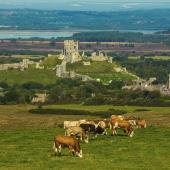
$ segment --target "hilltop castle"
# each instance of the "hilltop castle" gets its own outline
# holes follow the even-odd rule
[[[61,64],[56,66],[56,76],[63,78],[78,78],[82,79],[82,81],[94,80],[92,78],[86,75],[83,75],[75,73],[75,71],[72,71],[68,72],[66,68],[68,62],[69,63],[74,63],[80,61],[82,61],[83,57],[79,54],[78,43],[78,41],[74,42],[76,41],[71,40],[68,40],[64,41],[63,60]]]
[[[84,75],[77,74],[73,71],[67,72],[66,65],[67,67],[67,63],[73,63],[78,62],[83,60],[83,57],[85,57],[84,53],[84,51],[82,55],[80,55],[79,50],[79,45],[78,41],[70,40],[65,40],[64,43],[64,49],[62,53],[63,54],[60,54],[59,58],[63,60],[61,64],[56,66],[56,76],[64,78],[73,78],[78,77],[84,79],[85,81],[93,79],[86,75]],[[96,52],[92,53],[91,57],[88,58],[92,61],[99,61],[103,62],[104,61],[109,61],[107,62],[112,63],[112,57],[108,57],[106,53],[105,56],[100,50],[98,55]],[[91,63],[90,61],[86,62],[84,60],[83,64],[87,66],[87,65],[91,65]]]
[[[77,40],[76,42],[72,40],[67,40],[65,41],[64,42],[64,51],[63,53],[65,62],[68,63],[74,63],[82,60],[82,58],[80,54],[79,53],[78,45],[79,45]]]

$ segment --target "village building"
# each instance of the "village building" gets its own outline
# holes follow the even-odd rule
[[[155,84],[154,83],[156,80],[156,78],[152,77],[154,78],[149,78],[149,80],[141,80],[143,79],[133,80],[133,81],[131,85],[126,85],[121,89],[137,90],[137,89],[151,91],[158,91],[163,95],[170,95],[170,75],[169,78],[168,83],[167,85]]]
[[[47,99],[47,94],[45,93],[36,93],[32,99],[32,103],[45,103]]]
[[[86,66],[90,66],[91,64],[91,62],[89,61],[85,61],[87,62],[83,61],[83,65]]]

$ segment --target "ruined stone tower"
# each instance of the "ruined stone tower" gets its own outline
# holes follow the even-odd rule
[[[66,62],[64,61],[60,64],[62,65],[57,65],[56,68],[56,75],[59,77],[67,77],[66,66]]]
[[[78,48],[78,41],[74,42],[76,41],[71,40],[67,40],[65,41],[64,42],[64,57],[65,55],[64,59],[67,63],[68,62],[72,63],[77,62],[82,60],[82,58],[79,53]]]

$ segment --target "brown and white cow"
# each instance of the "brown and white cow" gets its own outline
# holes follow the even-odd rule
[[[68,148],[70,152],[72,152],[73,157],[75,155],[76,155],[81,158],[83,157],[81,147],[80,149],[80,144],[74,137],[68,136],[61,136],[59,135],[54,138],[54,143],[53,147],[55,154],[56,157],[57,153],[60,155],[61,153],[61,148]]]
[[[64,121],[64,129],[69,128],[67,127],[72,127],[77,126],[77,127],[81,124],[86,122],[86,120],[80,120],[78,121]]]
[[[131,125],[129,121],[123,120],[117,120],[119,119],[115,120],[117,119],[113,120],[113,118],[110,123],[111,124],[111,128],[113,133],[113,135],[117,135],[116,129],[118,128],[123,129],[123,130],[126,134],[127,135],[131,137],[133,137],[134,133],[134,129],[133,125]]]
[[[81,142],[83,139],[85,143],[88,143],[88,136],[84,129],[83,129],[80,127],[73,126],[75,127],[70,127],[66,128],[65,132],[65,136],[71,136],[80,137]]]
[[[137,120],[136,123],[137,127],[142,128],[146,128],[147,126],[147,124],[145,120],[143,119],[141,120]]]
[[[105,122],[101,121],[97,124],[93,123],[86,123],[80,124],[80,126],[83,130],[84,129],[85,132],[88,133],[92,132],[93,133],[95,138],[96,138],[98,134],[108,135],[107,134]]]

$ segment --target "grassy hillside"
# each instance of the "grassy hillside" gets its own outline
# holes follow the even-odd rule
[[[60,61],[56,56],[52,56],[52,57],[45,58],[41,65],[45,65],[45,70],[36,70],[34,66],[30,66],[29,69],[22,72],[18,70],[16,70],[0,71],[0,82],[6,82],[10,84],[22,84],[26,82],[36,82],[44,84],[49,84],[54,83],[58,79],[55,75],[55,71],[50,70],[56,66],[56,65],[61,63],[61,59]],[[76,63],[67,65],[67,71],[71,70],[75,70],[76,73],[79,73],[84,75],[88,75],[93,78],[96,79],[101,79],[102,82],[107,83],[111,80],[130,80],[136,78],[130,74],[123,72],[119,73],[115,72],[114,68],[119,66],[115,63],[101,62],[91,62],[91,66],[85,66],[84,67],[83,62],[78,62]]]
[[[59,60],[57,56],[50,56],[52,57],[48,57],[44,59],[43,63],[42,63],[45,67],[45,68],[49,67],[47,68],[54,68],[57,64],[61,64],[61,60]]]
[[[0,82],[6,82],[10,84],[22,84],[26,82],[36,82],[44,84],[51,84],[55,82],[56,82],[57,78],[54,71],[50,70],[38,70],[34,68],[29,68],[29,69],[24,71],[14,70],[4,71],[0,71]]]
[[[68,70],[75,70],[76,74],[77,73],[88,75],[93,78],[97,79],[101,79],[102,82],[107,83],[111,80],[130,80],[135,79],[135,77],[128,73],[124,72],[119,72],[121,73],[116,72],[114,68],[117,67],[119,67],[120,66],[116,64],[118,63],[112,62],[114,63],[103,62],[99,62],[91,61],[91,65],[89,66],[85,66],[84,67],[83,62],[80,62],[72,64],[68,64],[67,66]]]

